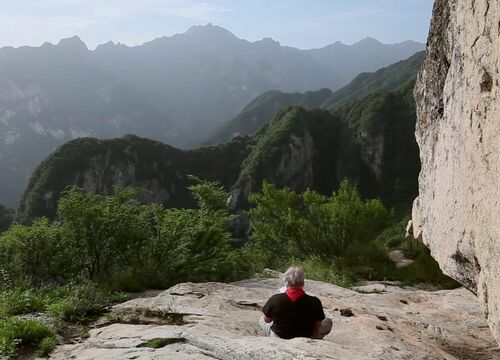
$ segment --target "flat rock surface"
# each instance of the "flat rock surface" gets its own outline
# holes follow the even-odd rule
[[[465,289],[431,292],[385,285],[373,293],[359,292],[316,281],[306,281],[306,291],[321,298],[327,316],[333,319],[333,330],[323,341],[300,338],[289,340],[264,337],[258,325],[261,309],[265,302],[282,285],[279,278],[257,278],[231,284],[213,283],[187,283],[179,284],[153,297],[137,298],[114,307],[112,318],[118,322],[90,329],[90,337],[82,343],[60,346],[51,354],[53,359],[262,359],[270,360],[277,359],[385,359],[500,359],[500,354],[475,296]],[[150,339],[162,339],[169,344],[157,349],[145,347]],[[355,316],[341,317],[339,309],[350,308]]]

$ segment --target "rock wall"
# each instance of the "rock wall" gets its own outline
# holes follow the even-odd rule
[[[422,165],[419,181],[419,197],[414,201],[413,216],[413,230],[415,238],[421,238],[431,251],[445,273],[457,280],[479,297],[494,336],[500,342],[500,115],[499,73],[500,69],[500,0],[436,0],[428,42],[427,56],[418,78],[415,94],[418,120],[416,131]]]

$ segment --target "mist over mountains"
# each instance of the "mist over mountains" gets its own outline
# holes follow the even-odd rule
[[[91,50],[77,37],[62,40],[57,46],[47,43],[39,47],[0,48],[0,185],[3,190],[0,202],[15,207],[35,166],[59,145],[79,137],[111,138],[131,133],[161,141],[183,148],[194,147],[206,140],[218,127],[241,111],[252,99],[269,90],[288,92],[315,91],[324,88],[335,90],[346,84],[361,72],[372,71],[407,57],[424,48],[423,44],[410,41],[386,46],[370,37],[352,45],[346,45],[338,42],[320,49],[304,50],[282,46],[278,42],[268,38],[253,43],[239,38],[221,27],[210,25],[193,27],[185,33],[159,38],[139,46],[130,47],[110,42]]]

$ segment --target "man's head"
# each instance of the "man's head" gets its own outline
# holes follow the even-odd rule
[[[300,267],[296,266],[292,266],[285,272],[284,279],[285,286],[288,288],[303,288],[304,286],[304,272]]]

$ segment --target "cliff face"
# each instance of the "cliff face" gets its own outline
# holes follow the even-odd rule
[[[55,217],[58,201],[62,192],[69,186],[74,185],[82,187],[88,191],[106,194],[112,194],[114,186],[139,188],[139,199],[145,202],[161,203],[173,207],[189,207],[195,204],[187,186],[194,184],[190,178],[190,174],[209,181],[218,181],[227,189],[236,181],[241,163],[249,153],[248,139],[239,139],[220,146],[203,148],[192,151],[182,151],[162,143],[130,135],[119,139],[103,140],[84,138],[71,141],[60,147],[37,168],[23,196],[17,214],[17,220],[23,223],[29,223],[37,217],[44,216],[51,218]]]
[[[242,169],[231,196],[231,209],[247,208],[247,195],[261,190],[263,181],[268,181],[280,187],[286,186],[296,191],[303,191],[309,188],[327,194],[337,189],[340,182],[346,177],[357,182],[359,178],[359,150],[354,143],[351,132],[339,118],[323,110],[313,110],[309,111],[298,107],[290,107],[277,113],[270,123],[255,136],[256,143],[247,159],[242,163]]]
[[[423,240],[429,247],[445,273],[459,281],[479,297],[494,335],[500,341],[500,123],[500,95],[499,91],[500,67],[500,0],[436,0],[428,43],[428,53],[418,79],[415,91],[418,121],[416,132],[422,165],[419,181],[419,197],[414,201],[413,218],[414,236]]]

